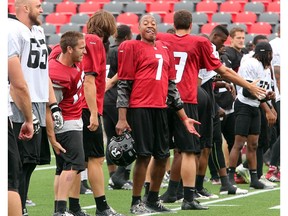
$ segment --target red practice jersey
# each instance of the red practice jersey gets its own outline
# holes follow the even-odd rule
[[[86,73],[95,73],[96,76],[95,81],[97,91],[96,102],[97,100],[97,104],[98,112],[101,116],[103,112],[104,96],[105,90],[106,68],[106,55],[104,46],[102,40],[96,35],[90,34],[86,34],[85,37],[87,54],[85,54],[83,59],[84,71]],[[83,108],[88,108],[88,106],[86,102],[84,96]]]
[[[219,59],[215,58],[213,51],[211,42],[207,38],[199,36],[195,36],[188,34],[181,36],[175,34],[163,33],[157,33],[157,40],[161,40],[169,43],[173,51],[174,56],[175,60],[176,74],[176,79],[177,87],[179,91],[181,98],[183,102],[188,103],[197,104],[197,93],[198,77],[199,69],[206,68],[208,72],[219,68],[222,64]]]
[[[133,84],[132,91],[130,96],[129,105],[130,108],[138,108],[142,107],[151,108],[163,108],[167,107],[166,100],[168,93],[168,80],[174,80],[176,76],[173,54],[164,43],[157,40],[155,46],[141,41],[132,40],[130,41],[125,41],[121,43],[118,49],[118,76],[119,80],[132,80]]]
[[[62,109],[62,113],[64,120],[77,120],[81,118],[82,114],[82,92],[84,74],[81,63],[78,64],[73,67],[66,66],[61,63],[57,60],[57,56],[61,53],[61,49],[59,45],[56,45],[49,56],[49,75],[52,82],[54,84],[62,89],[63,97],[62,101],[59,103],[59,107]]]

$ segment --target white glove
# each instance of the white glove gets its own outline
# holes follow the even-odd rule
[[[51,110],[52,114],[52,116],[54,123],[54,128],[58,130],[62,129],[64,124],[64,121],[61,110],[57,103],[54,103],[49,106]]]
[[[34,114],[33,112],[32,114],[33,122],[34,134],[38,134],[40,130],[40,123],[38,119]]]

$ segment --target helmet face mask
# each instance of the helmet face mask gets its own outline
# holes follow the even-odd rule
[[[109,156],[111,160],[115,165],[122,166],[127,166],[131,164],[137,157],[136,152],[133,147],[134,141],[131,135],[127,130],[123,134],[117,137],[113,137],[110,141],[108,148]]]

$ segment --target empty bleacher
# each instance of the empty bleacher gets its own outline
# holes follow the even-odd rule
[[[110,11],[115,17],[118,24],[126,24],[131,26],[133,34],[139,34],[138,25],[139,19],[146,13],[154,14],[159,26],[158,31],[164,31],[173,25],[173,18],[174,10],[186,9],[192,12],[193,22],[192,33],[195,34],[203,33],[208,34],[212,27],[216,24],[226,25],[229,30],[234,26],[240,26],[244,28],[248,38],[252,35],[262,34],[266,35],[270,40],[277,36],[277,28],[280,23],[280,0],[137,0],[119,0],[115,1],[105,0],[42,0],[43,13],[41,18],[43,21],[43,25],[46,35],[48,44],[56,41],[59,35],[69,29],[86,32],[86,23],[90,16],[96,11],[100,9],[104,9]],[[8,12],[15,15],[14,0],[8,0]]]

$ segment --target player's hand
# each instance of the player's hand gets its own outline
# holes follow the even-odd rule
[[[273,100],[277,97],[276,96],[275,92],[271,91],[268,91],[266,95],[266,99],[269,100]]]
[[[98,115],[96,112],[95,114],[91,113],[90,116],[90,124],[86,127],[91,131],[96,131],[99,126]]]
[[[25,140],[26,141],[32,139],[34,133],[34,129],[33,124],[32,122],[27,122],[25,121],[22,125],[20,130],[18,138],[21,140]],[[40,126],[39,127],[40,129]]]
[[[277,118],[278,117],[274,115],[272,111],[268,112],[266,112],[266,116],[267,122],[269,127],[272,127],[276,122]]]
[[[62,129],[64,125],[64,121],[61,110],[57,103],[54,103],[49,106],[51,110],[52,116],[54,123],[54,127],[57,131],[58,130]]]
[[[124,131],[131,131],[131,128],[127,121],[128,120],[118,120],[117,124],[116,125],[116,131],[117,135],[119,135],[123,134]]]
[[[250,93],[254,96],[259,100],[262,100],[266,98],[266,90],[264,88],[260,87],[257,85],[259,81],[259,79],[258,79],[256,80],[255,80],[250,84],[251,86],[250,90],[249,88]]]
[[[200,125],[201,123],[193,119],[187,117],[186,119],[182,120],[184,125],[185,125],[187,129],[190,133],[194,134],[199,137],[200,137],[200,135],[197,131],[194,126],[194,124]]]
[[[62,153],[66,153],[66,149],[64,149],[60,143],[56,141],[52,141],[51,144],[56,154],[59,155],[62,151]]]

